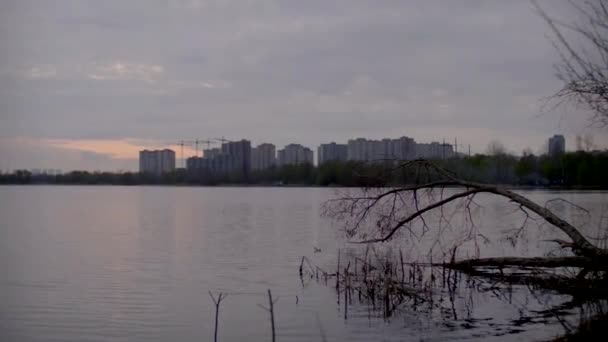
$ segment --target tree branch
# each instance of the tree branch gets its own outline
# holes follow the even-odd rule
[[[606,250],[597,247],[592,244],[581,234],[579,230],[544,206],[538,204],[521,195],[502,187],[480,183],[466,181],[459,179],[450,172],[430,162],[423,160],[416,160],[402,164],[403,167],[410,167],[425,168],[429,174],[435,174],[443,179],[429,183],[388,190],[372,197],[356,197],[339,199],[337,203],[350,202],[355,203],[366,200],[370,202],[363,205],[363,209],[358,211],[351,207],[349,214],[358,217],[356,227],[369,216],[372,209],[383,204],[379,200],[390,195],[400,194],[404,192],[412,193],[414,212],[399,220],[389,228],[388,233],[378,238],[362,240],[354,243],[369,243],[384,242],[390,240],[398,230],[418,218],[424,219],[423,214],[461,198],[465,198],[480,193],[488,193],[503,197],[519,205],[520,209],[528,215],[528,211],[534,213],[566,234],[572,242],[570,246],[576,255],[590,257],[603,256],[608,254]],[[462,191],[448,197],[435,201],[433,196],[427,196],[433,202],[420,208],[417,191],[423,189],[442,188],[447,185],[464,188]],[[384,219],[386,223],[390,223],[396,214],[394,207]],[[380,224],[378,220],[378,228],[385,229]]]

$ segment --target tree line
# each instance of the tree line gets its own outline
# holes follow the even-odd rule
[[[127,185],[222,185],[227,184],[337,186],[374,186],[380,178],[386,181],[385,175],[397,164],[394,160],[370,163],[350,161],[331,161],[317,167],[310,164],[290,165],[262,170],[252,171],[248,174],[237,173],[229,174],[212,174],[197,170],[188,170],[180,169],[158,176],[152,174],[135,172],[101,172],[73,171],[59,175],[41,174],[34,174],[26,170],[18,170],[11,173],[0,173],[0,184],[104,184]],[[592,152],[578,151],[557,156],[526,154],[520,157],[504,153],[494,154],[480,154],[433,161],[438,165],[450,170],[462,178],[478,182],[519,186],[608,188],[608,179],[604,173],[608,168],[608,151],[596,151]],[[416,175],[403,172],[391,172],[390,183],[395,185],[416,183]]]

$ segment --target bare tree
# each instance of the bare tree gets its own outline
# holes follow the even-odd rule
[[[593,140],[593,136],[590,134],[586,134],[583,141],[584,141],[585,150],[588,152],[589,152],[596,148],[596,147]]]
[[[431,162],[423,160],[415,160],[402,163],[395,167],[391,172],[405,172],[410,175],[411,185],[399,187],[384,187],[364,188],[357,194],[349,194],[326,202],[324,206],[325,214],[342,222],[348,236],[360,243],[377,243],[392,240],[401,230],[419,237],[431,230],[427,221],[434,217],[439,217],[439,222],[452,220],[453,216],[447,214],[442,210],[449,205],[458,203],[459,211],[463,213],[471,224],[468,228],[461,225],[461,229],[470,229],[465,235],[471,241],[483,235],[474,224],[472,210],[476,207],[475,196],[484,193],[499,196],[516,205],[517,209],[523,213],[525,218],[521,226],[508,234],[508,239],[517,239],[532,220],[542,220],[563,232],[569,241],[556,239],[550,240],[562,248],[571,250],[574,255],[569,258],[505,258],[468,260],[459,264],[469,266],[494,264],[549,267],[577,265],[584,269],[607,269],[608,251],[593,244],[573,225],[557,215],[545,206],[540,205],[523,196],[499,186],[466,181],[459,178],[449,171]]]
[[[500,141],[496,140],[491,140],[486,149],[486,153],[489,155],[494,156],[506,155],[507,154],[506,147]]]
[[[392,240],[417,242],[407,237],[419,238],[431,235],[437,242],[447,231],[442,226],[463,232],[458,238],[450,240],[451,248],[443,255],[445,263],[426,263],[432,267],[444,265],[444,269],[456,268],[467,273],[513,283],[524,283],[549,288],[546,269],[560,269],[553,273],[561,289],[581,288],[585,293],[599,290],[604,299],[608,270],[608,249],[599,245],[606,242],[606,234],[602,231],[603,240],[586,237],[578,227],[549,209],[550,201],[542,205],[501,186],[468,181],[460,178],[454,173],[434,163],[423,160],[393,162],[395,166],[374,176],[361,176],[370,186],[355,190],[344,190],[342,194],[324,204],[324,214],[341,223],[347,236],[355,243],[370,244],[387,242]],[[571,101],[593,112],[592,122],[608,126],[608,0],[568,1],[583,20],[573,24],[556,19],[545,12],[535,0],[531,0],[554,34],[554,44],[562,61],[557,67],[557,75],[564,85],[553,97],[561,101]],[[507,233],[507,241],[514,243],[533,226],[531,222],[536,221],[552,226],[563,233],[565,240],[555,238],[547,242],[556,244],[562,256],[480,258],[479,248],[472,259],[456,260],[456,248],[472,241],[478,247],[477,240],[488,241],[481,228],[475,224],[474,213],[480,207],[475,198],[482,194],[496,195],[512,205],[524,216],[521,224]],[[498,156],[505,154],[504,145],[493,141],[488,147],[488,153]],[[391,183],[394,174],[399,174],[406,184],[397,186]],[[526,272],[503,273],[503,268],[518,268]],[[556,199],[582,211],[586,210],[562,199]],[[414,261],[411,275],[420,274]],[[455,214],[462,214],[465,220],[457,221]],[[575,273],[567,272],[571,268],[577,269]],[[483,268],[493,268],[489,273]],[[366,260],[364,270],[369,268]],[[372,291],[372,301],[376,292]]]
[[[592,122],[603,126],[608,125],[608,0],[569,1],[574,13],[580,17],[579,21],[574,23],[566,22],[551,16],[539,5],[537,1],[533,0],[533,3],[541,17],[547,22],[553,34],[553,43],[561,58],[561,62],[556,66],[558,78],[563,82],[563,87],[554,95],[557,99],[571,101],[593,111]]]

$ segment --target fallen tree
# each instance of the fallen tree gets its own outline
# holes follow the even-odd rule
[[[431,320],[438,318],[445,325],[466,327],[477,319],[471,313],[479,294],[490,292],[498,300],[518,308],[520,317],[503,322],[499,319],[488,323],[489,327],[530,324],[543,320],[560,323],[567,333],[573,333],[577,323],[571,309],[575,307],[599,307],[598,311],[589,312],[592,317],[603,312],[608,299],[608,251],[600,246],[601,239],[585,236],[585,225],[572,224],[562,212],[551,210],[552,204],[558,203],[569,206],[582,213],[592,213],[564,199],[551,200],[541,204],[503,186],[466,181],[444,168],[426,160],[415,160],[398,163],[383,160],[386,168],[374,175],[362,175],[371,186],[363,188],[337,189],[337,195],[323,205],[323,214],[332,218],[341,225],[354,248],[347,247],[343,253],[338,252],[337,266],[333,274],[313,265],[305,256],[300,263],[300,276],[303,283],[309,279],[335,284],[338,299],[347,320],[349,307],[358,302],[385,319],[401,315],[421,317]],[[549,240],[544,240],[545,230],[538,237],[538,241],[545,241],[555,248],[540,255],[488,257],[478,250],[471,257],[471,246],[477,247],[477,239],[487,242],[509,243],[516,247],[517,242],[529,238],[530,230],[553,226]],[[478,210],[489,196],[496,196],[521,215],[522,222],[507,220],[502,222],[517,228],[499,232],[495,225],[479,225]],[[395,172],[408,181],[406,185],[394,186]],[[563,301],[566,295],[571,306],[565,307]],[[546,310],[534,310],[535,305],[542,305]],[[503,234],[489,235],[490,229]],[[493,253],[491,245],[485,251]]]
[[[495,258],[481,259],[477,258],[458,261],[452,259],[450,264],[461,269],[492,266],[501,267],[509,266],[530,267],[576,267],[581,269],[579,276],[583,277],[591,271],[608,271],[608,250],[598,247],[582,234],[579,229],[552,211],[547,207],[534,202],[524,196],[501,186],[471,182],[461,179],[449,171],[425,160],[415,160],[401,163],[375,178],[374,187],[364,188],[358,193],[338,197],[325,203],[324,214],[343,223],[345,231],[350,238],[355,239],[354,243],[380,243],[392,240],[398,232],[405,230],[418,236],[426,233],[431,228],[425,218],[435,214],[442,217],[438,220],[449,220],[444,217],[443,207],[458,201],[461,203],[462,212],[474,226],[471,208],[476,205],[475,196],[484,193],[499,196],[516,205],[518,210],[524,214],[525,218],[521,227],[512,232],[508,238],[514,240],[522,233],[530,220],[542,220],[558,229],[568,237],[569,241],[558,239],[548,240],[573,253],[573,257]],[[390,187],[390,173],[401,172],[410,176],[411,185],[400,187]],[[470,232],[470,239],[474,239],[481,234]],[[446,194],[446,189],[451,190]]]
[[[497,291],[496,283],[507,284],[510,297],[510,285],[515,284],[573,295],[570,307],[597,306],[591,313],[592,329],[579,329],[578,338],[593,338],[602,333],[601,322],[606,319],[605,307],[608,296],[608,249],[599,245],[608,238],[606,226],[601,237],[594,239],[585,236],[582,226],[575,225],[549,208],[502,186],[468,181],[445,169],[423,159],[400,163],[377,176],[361,176],[366,180],[360,183],[375,185],[342,195],[325,203],[323,213],[341,223],[347,236],[355,243],[372,245],[397,240],[415,245],[417,240],[407,239],[408,234],[415,238],[431,235],[434,229],[440,237],[444,232],[441,226],[447,223],[464,233],[464,239],[452,241],[450,249],[440,245],[444,251],[442,262],[404,262],[399,244],[399,260],[376,257],[373,265],[367,251],[364,258],[354,257],[354,273],[349,272],[350,261],[340,274],[340,258],[336,275],[336,290],[344,292],[346,301],[349,292],[357,291],[359,299],[366,298],[374,305],[378,299],[382,299],[387,317],[404,300],[413,300],[414,309],[422,300],[433,307],[433,296],[427,292],[436,288],[433,284],[436,280],[448,291],[451,311],[441,307],[440,313],[452,313],[455,321],[458,314],[454,304],[454,290],[461,283],[460,273],[466,274],[466,287],[482,286],[482,290]],[[582,21],[572,24],[555,18],[546,13],[537,2],[533,3],[542,19],[547,23],[554,36],[553,42],[562,62],[556,66],[558,78],[563,82],[562,88],[553,97],[558,103],[569,102],[579,105],[591,113],[591,122],[605,127],[608,123],[608,8],[608,0],[589,0],[581,3],[569,2]],[[514,245],[534,220],[554,227],[564,235],[564,239],[554,238],[548,241],[555,243],[562,255],[554,256],[481,258],[478,251],[474,257],[456,258],[456,250],[465,243],[472,241],[477,247],[477,239],[488,240],[474,223],[474,209],[479,207],[474,198],[482,193],[497,196],[514,205],[525,216],[521,226],[510,231],[505,238]],[[459,212],[464,215],[466,224],[461,224],[443,210],[455,204]],[[559,317],[562,307],[547,310],[548,315],[554,315],[570,335],[575,330]],[[391,181],[395,172],[410,185],[396,187]],[[585,211],[571,202],[562,200],[570,206]],[[388,165],[395,161],[383,161]]]

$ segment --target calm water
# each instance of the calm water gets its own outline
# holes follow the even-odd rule
[[[372,341],[479,339],[485,340],[544,339],[556,336],[563,331],[556,320],[534,316],[534,310],[544,309],[546,299],[558,304],[568,297],[539,298],[524,288],[514,288],[510,300],[490,291],[461,294],[453,305],[460,317],[448,323],[440,314],[405,311],[388,322],[371,317],[366,305],[354,305],[345,321],[333,287],[310,281],[302,283],[298,275],[300,257],[310,256],[315,264],[330,269],[334,267],[338,248],[345,248],[346,242],[328,220],[320,217],[320,204],[335,193],[330,189],[302,188],[196,188],[156,187],[0,186],[0,341],[212,341],[214,310],[208,291],[229,293],[221,305],[219,341],[270,340],[270,326],[267,313],[257,305],[267,303],[266,288],[280,298],[275,306],[278,341],[321,341],[323,333],[328,340]],[[479,224],[493,232],[517,224],[512,215],[497,199],[484,198]],[[543,234],[553,236],[551,229],[532,230],[532,242],[520,244],[511,250],[502,243],[482,246],[483,254],[543,255],[551,246],[536,240]],[[558,193],[534,192],[528,194],[541,202],[557,195],[581,204],[598,213],[608,201],[606,192],[572,192]],[[566,205],[558,209],[592,233],[600,222],[572,214]],[[314,247],[320,248],[322,253],[314,253]]]

